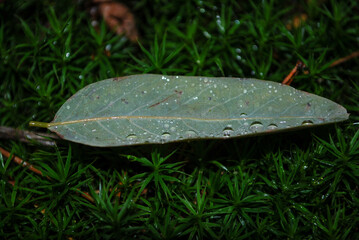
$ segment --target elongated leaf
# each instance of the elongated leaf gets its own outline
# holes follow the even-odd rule
[[[224,138],[266,133],[275,131],[336,122],[346,120],[348,116],[346,109],[330,100],[277,83],[253,79],[169,76],[146,74],[104,80],[85,87],[69,99],[59,110],[51,123],[44,123],[32,122],[31,125],[46,127],[65,139],[93,146],[119,146],[152,143],[164,143],[191,139]]]

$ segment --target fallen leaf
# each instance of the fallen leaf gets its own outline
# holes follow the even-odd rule
[[[345,108],[325,98],[301,91],[279,83],[253,79],[202,77],[172,76],[145,74],[105,80],[91,84],[78,92],[64,103],[51,123],[30,122],[31,126],[46,127],[60,136],[64,139],[88,145],[106,147],[131,145],[164,143],[195,139],[221,139],[289,130],[342,121],[348,119],[348,114]]]

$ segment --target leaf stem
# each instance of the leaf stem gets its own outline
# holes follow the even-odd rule
[[[29,122],[29,126],[34,127],[48,128],[50,125],[50,123],[43,122],[31,121]]]

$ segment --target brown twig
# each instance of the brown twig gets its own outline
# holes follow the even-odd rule
[[[294,78],[298,73],[298,70],[306,67],[304,63],[300,61],[298,61],[295,66],[287,76],[282,82],[282,84],[289,85],[290,85]],[[342,58],[340,58],[336,60],[329,65],[329,67],[333,67],[345,62],[353,58],[359,57],[359,51],[355,51],[357,52],[354,52],[349,55]],[[308,74],[308,71],[304,71],[305,74]]]
[[[306,67],[306,66],[303,62],[299,61],[298,60],[295,66],[282,82],[282,84],[286,85],[290,85],[294,78],[298,73],[298,70],[300,70]]]
[[[13,154],[12,159],[13,161],[18,164],[24,167],[26,167],[31,171],[41,176],[44,176],[42,172],[31,164],[14,155]],[[93,202],[94,201],[92,197],[86,192],[81,192],[81,196],[82,196],[88,200]],[[4,149],[0,147],[0,150],[1,154],[8,158],[9,158],[11,154],[9,152]],[[15,181],[11,180],[7,181],[12,185],[14,186],[15,185]],[[51,180],[51,178],[47,176],[48,179]],[[80,191],[79,188],[78,190]]]
[[[340,64],[345,62],[353,58],[358,57],[359,57],[359,51],[355,51],[357,52],[354,52],[349,55],[342,58],[335,60],[332,64],[331,62],[330,67],[333,67]]]
[[[44,176],[44,175],[41,171],[36,168],[31,164],[14,155],[13,154],[12,159],[13,161],[18,164],[24,167],[26,167],[31,171],[39,175]],[[92,202],[94,202],[94,200],[92,196],[87,192],[84,192],[79,189],[77,189],[81,194],[81,196],[88,200]],[[0,147],[0,150],[1,154],[8,158],[11,156],[10,152]],[[11,180],[9,180],[8,183],[14,186],[15,185],[15,181]],[[121,195],[121,192],[119,192],[115,195],[118,197],[122,196]],[[47,176],[48,180],[52,180],[51,178]],[[99,189],[94,192],[99,193]],[[122,185],[122,183],[119,183],[119,185]],[[113,189],[110,189],[110,191],[113,191]]]
[[[60,139],[57,135],[53,134],[49,134],[43,133],[33,132],[25,130],[22,130],[4,126],[0,126],[0,138],[4,139],[8,139],[17,140],[22,142],[29,143],[32,141],[35,141],[42,145],[47,146],[54,146],[56,142],[48,138],[56,139]]]
[[[18,164],[24,167],[26,167],[31,171],[39,175],[43,176],[43,173],[32,165],[18,157],[14,155],[13,154],[12,159],[13,161]],[[11,154],[7,151],[4,149],[0,147],[0,150],[1,154],[8,158],[9,158]]]

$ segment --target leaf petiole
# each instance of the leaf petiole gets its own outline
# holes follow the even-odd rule
[[[50,125],[50,123],[42,122],[34,121],[30,121],[29,124],[29,126],[34,127],[48,128]]]

